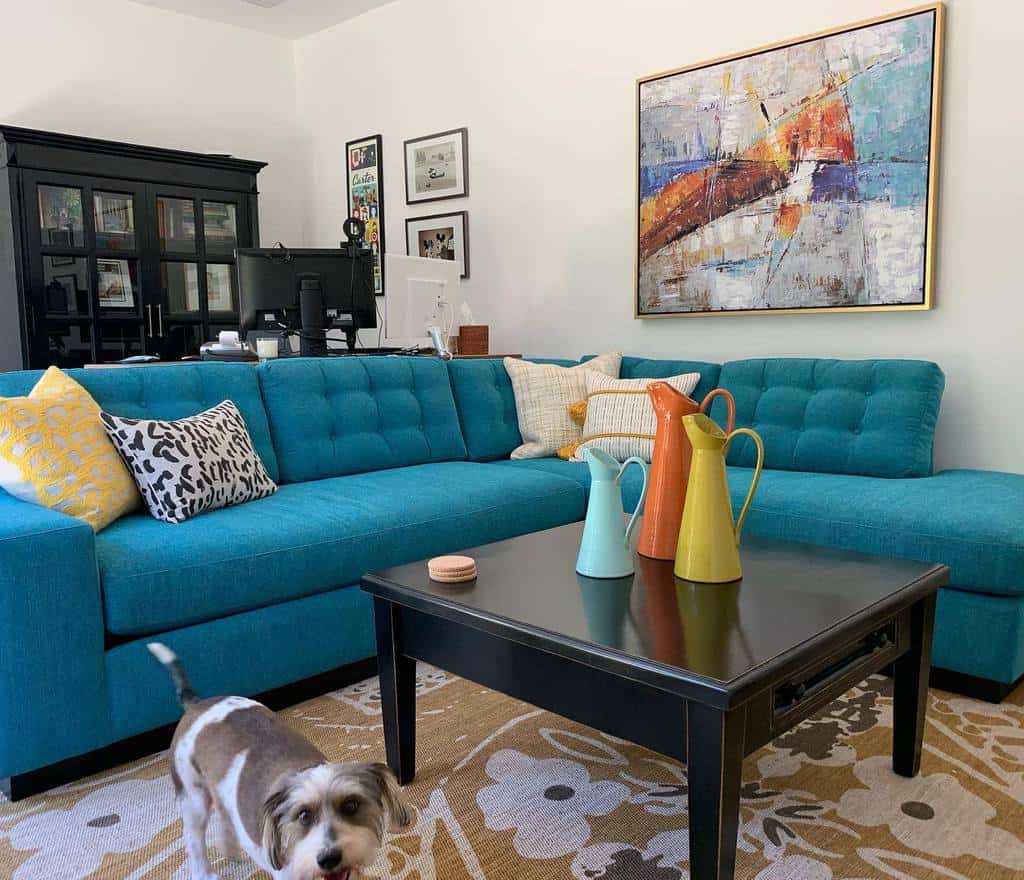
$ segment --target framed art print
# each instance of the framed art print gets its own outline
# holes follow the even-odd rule
[[[407,255],[432,259],[439,259],[455,261],[459,264],[461,279],[469,278],[468,229],[468,212],[461,211],[447,214],[440,214],[406,219]]]
[[[208,312],[228,312],[234,310],[232,276],[232,267],[227,264],[220,264],[206,263],[207,302]],[[187,290],[186,297],[191,293]]]
[[[131,270],[128,259],[110,259],[96,258],[97,284],[97,295],[99,306],[106,308],[134,308],[135,304]]]
[[[637,82],[636,317],[693,315],[925,309],[932,308],[933,265],[943,7],[937,3],[643,78]]]
[[[464,127],[403,142],[405,153],[406,203],[411,204],[466,196],[468,192],[468,130]]]
[[[365,237],[373,255],[374,290],[377,296],[384,295],[384,234],[382,160],[382,139],[379,134],[364,139],[346,142],[348,210],[348,216],[360,218],[366,225]]]

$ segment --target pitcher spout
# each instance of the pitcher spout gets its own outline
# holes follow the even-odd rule
[[[660,413],[667,412],[678,413],[679,417],[688,412],[697,412],[698,404],[685,394],[666,382],[652,382],[647,388],[648,395],[656,412]]]
[[[711,418],[703,413],[699,413],[682,418],[685,431],[693,449],[712,450],[722,450],[726,444],[728,436]]]
[[[621,475],[621,465],[613,456],[598,448],[589,448],[584,451],[583,457],[589,468],[592,481],[597,480],[617,481]]]

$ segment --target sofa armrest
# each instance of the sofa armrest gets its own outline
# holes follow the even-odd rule
[[[104,630],[93,529],[88,524],[58,512],[27,503],[0,491],[0,777],[12,776],[97,747],[104,741],[109,726],[104,671]]]

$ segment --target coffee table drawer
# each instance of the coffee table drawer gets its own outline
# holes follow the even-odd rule
[[[787,730],[801,719],[895,659],[905,650],[908,635],[904,616],[898,616],[876,627],[862,636],[843,645],[787,676],[771,689],[772,732]]]

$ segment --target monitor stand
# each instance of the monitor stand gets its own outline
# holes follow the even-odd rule
[[[344,333],[347,349],[350,354],[355,353],[357,341],[357,330],[354,320],[350,314],[333,321],[330,328],[340,330]]]
[[[300,331],[300,354],[305,357],[322,357],[327,355],[328,349],[324,324],[324,303],[320,277],[313,273],[305,273],[299,277]]]
[[[304,357],[323,357],[345,355],[386,355],[406,353],[402,348],[356,348],[358,328],[352,316],[348,315],[326,322],[321,277],[313,272],[299,276],[299,313],[300,355]],[[333,329],[342,330],[347,345],[345,350],[331,349],[328,344],[326,332]]]
[[[327,331],[334,329],[341,330],[344,335],[348,353],[353,354],[356,350],[358,328],[351,314],[327,321],[321,279],[316,273],[305,273],[299,276],[300,330],[300,354],[305,357],[320,357],[329,356],[333,353],[328,344]]]

